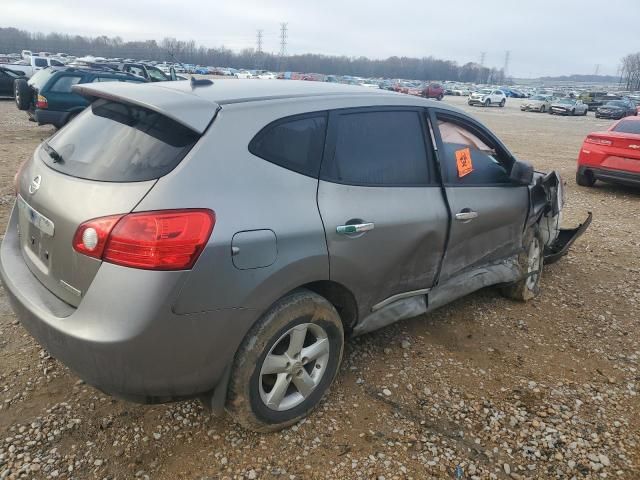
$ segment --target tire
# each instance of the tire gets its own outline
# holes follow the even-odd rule
[[[470,101],[468,101],[468,105],[471,106],[473,106],[473,103]]]
[[[228,389],[226,408],[236,422],[250,430],[260,432],[276,431],[295,423],[310,413],[319,403],[333,382],[341,362],[344,345],[344,333],[342,323],[336,310],[326,299],[308,290],[300,289],[284,297],[274,304],[249,331],[235,356]],[[318,356],[305,363],[304,351],[314,345],[319,345],[315,351]],[[308,392],[302,393],[298,385],[310,387]],[[274,373],[264,373],[269,364],[274,369]],[[281,396],[277,396],[277,391],[283,392]],[[273,359],[269,363],[267,357]]]
[[[594,177],[593,173],[588,170],[583,170],[582,173],[579,169],[576,173],[576,181],[577,185],[585,187],[593,187],[596,181],[595,177]]]
[[[543,104],[543,106],[541,106],[540,111],[540,113],[544,113],[546,112],[546,108]]]
[[[506,100],[504,99],[502,99],[499,105],[501,108],[505,106],[506,102]]]
[[[523,240],[523,249],[519,254],[517,260],[522,272],[524,273],[524,277],[516,282],[502,287],[502,294],[508,298],[520,301],[527,301],[532,299],[538,295],[540,291],[540,284],[544,260],[544,243],[538,226],[537,224],[526,231]]]
[[[443,99],[444,95],[442,94],[441,94],[437,96],[437,100],[440,101]]]
[[[572,116],[575,116],[575,109],[572,109],[570,112],[571,117]]]
[[[492,100],[488,99],[484,102],[484,106],[486,107],[490,107],[491,105],[491,101]]]
[[[16,105],[19,110],[28,110],[31,102],[31,89],[25,79],[16,79],[14,82],[14,93],[15,101]]]

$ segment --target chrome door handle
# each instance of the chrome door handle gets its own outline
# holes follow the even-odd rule
[[[465,210],[455,214],[455,219],[458,221],[466,222],[474,219],[478,217],[478,212],[469,210]]]
[[[375,226],[374,223],[362,223],[360,224],[355,224],[341,225],[336,227],[336,232],[339,234],[352,234],[366,232],[374,229]]]

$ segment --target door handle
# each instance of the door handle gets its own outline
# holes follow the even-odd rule
[[[336,227],[336,232],[339,234],[352,234],[366,232],[374,229],[375,226],[374,223],[361,223],[359,224],[353,224],[341,225]]]
[[[470,210],[471,209],[464,209],[458,213],[455,214],[455,218],[457,221],[466,222],[470,221],[478,217],[478,212]]]

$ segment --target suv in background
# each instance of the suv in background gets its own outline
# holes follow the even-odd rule
[[[71,86],[81,84],[112,81],[143,83],[145,79],[129,73],[119,72],[112,69],[91,69],[71,67],[51,67],[38,72],[28,81],[24,79],[17,79],[14,83],[15,102],[18,109],[27,111],[30,120],[42,125],[50,124],[60,128],[88,106],[90,102],[85,98],[73,92]]]
[[[589,111],[596,111],[599,107],[612,100],[619,100],[622,98],[616,95],[611,95],[606,92],[592,92],[584,92],[579,98],[587,105]]]
[[[498,105],[503,108],[506,103],[506,97],[505,93],[501,90],[497,89],[485,88],[472,93],[470,95],[468,99],[468,105],[472,106],[477,105],[488,107],[492,105]]]
[[[429,83],[422,91],[422,96],[426,98],[431,98],[435,99],[440,100],[444,97],[445,91],[442,85],[437,83]]]

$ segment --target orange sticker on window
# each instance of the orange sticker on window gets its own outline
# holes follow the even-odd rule
[[[455,153],[457,165],[458,177],[463,177],[467,175],[473,171],[473,167],[472,162],[470,150],[469,148],[465,148],[457,151]]]

